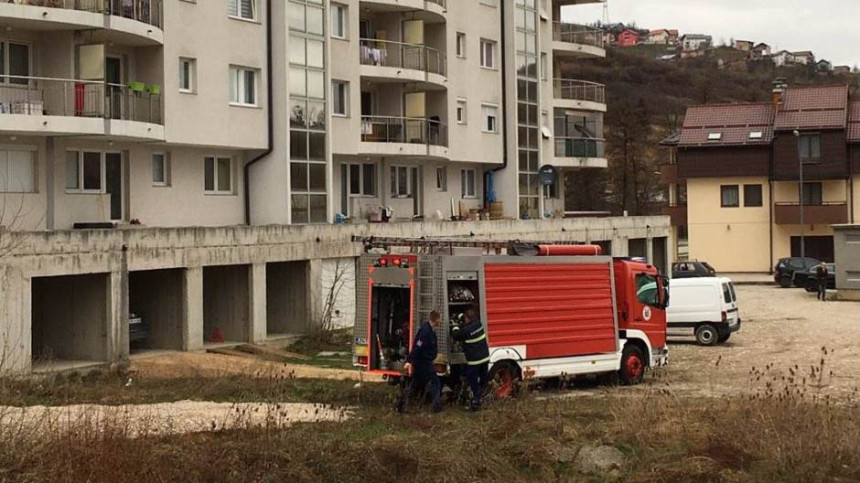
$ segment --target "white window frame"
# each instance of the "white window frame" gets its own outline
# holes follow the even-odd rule
[[[230,105],[240,107],[259,107],[260,95],[260,70],[255,68],[235,65],[230,65],[229,72],[228,87],[230,99]],[[249,103],[241,99],[245,92],[246,72],[250,72],[254,74],[254,103]]]
[[[107,192],[106,181],[106,154],[118,154],[122,155],[121,151],[110,150],[80,149],[67,149],[66,153],[73,152],[77,154],[77,188],[65,188],[65,193],[82,194],[104,194]],[[97,189],[84,189],[84,153],[96,153],[100,155],[99,178],[100,187]],[[66,159],[66,166],[69,160]]]
[[[349,117],[350,113],[350,82],[341,80],[332,80],[331,107],[333,117]],[[336,86],[342,86],[343,90],[343,108],[344,112],[340,113],[335,111],[335,104],[334,100],[338,96]]]
[[[436,188],[437,192],[448,192],[447,167],[443,166],[436,167]]]
[[[6,153],[6,173],[0,172],[0,179],[6,185],[0,184],[0,193],[8,193],[25,194],[38,192],[37,157],[38,148],[25,146],[0,146],[0,152]],[[30,173],[31,177],[30,182],[31,187],[28,189],[11,189],[10,182],[12,178],[11,174],[12,168],[12,152],[24,152],[30,154]]]
[[[477,171],[473,168],[463,168],[461,171],[461,197],[464,199],[473,199],[477,198]],[[467,187],[468,174],[471,173],[471,185]]]
[[[379,191],[378,180],[378,172],[377,165],[373,163],[344,163],[346,167],[346,173],[347,177],[346,182],[347,195],[351,198],[376,198]],[[373,193],[365,193],[365,166],[373,166]],[[358,166],[359,168],[359,189],[360,193],[351,193],[351,167]]]
[[[496,70],[496,52],[497,42],[492,40],[482,38],[480,42],[480,64],[483,69]],[[491,48],[488,57],[487,47]]]
[[[348,39],[349,33],[348,6],[337,2],[331,2],[330,11],[331,24],[330,26],[332,38],[344,40]],[[339,25],[335,23],[335,12],[339,12],[341,12],[339,17],[340,21]]]
[[[197,76],[196,59],[187,57],[179,57],[179,93],[185,93],[192,94],[196,92],[196,80]],[[187,63],[188,67],[188,73],[187,78],[188,86],[184,87],[182,84],[184,68]]]
[[[468,124],[468,115],[467,100],[463,98],[457,98],[456,112],[455,110],[457,124],[464,125]]]
[[[392,198],[403,199],[413,198],[414,194],[414,188],[412,185],[412,167],[404,165],[392,165],[388,175],[394,174],[390,180],[390,187],[389,191]],[[406,179],[406,194],[400,194],[400,170],[405,170],[407,174]]]
[[[216,154],[208,154],[203,157],[204,163],[204,195],[211,195],[220,196],[229,195],[233,195],[235,191],[236,165],[235,159],[231,156],[220,155]],[[218,167],[218,159],[229,159],[230,163],[230,187],[226,190],[219,190]],[[205,177],[206,165],[207,159],[213,159],[213,189],[211,190],[207,189]]]
[[[241,5],[242,0],[228,0],[228,17],[233,19],[252,22],[258,22],[259,12],[258,0],[250,0],[251,3],[252,15],[251,17],[246,17],[242,16]],[[229,10],[234,2],[236,5],[236,15],[229,14]]]
[[[486,103],[482,103],[482,115],[483,121],[482,126],[482,130],[484,133],[488,133],[499,134],[499,109],[498,105],[494,104]],[[494,113],[493,119],[494,119],[493,125],[493,129],[488,129],[489,122],[487,121],[492,117],[488,114]]]
[[[466,33],[462,32],[456,32],[455,42],[456,50],[456,57],[463,59],[467,58],[467,42]]]
[[[157,187],[170,187],[170,162],[168,154],[166,152],[158,151],[151,154],[151,166],[152,186]],[[164,179],[159,181],[155,179],[155,170],[154,170],[156,158],[160,156],[163,164],[162,171]]]

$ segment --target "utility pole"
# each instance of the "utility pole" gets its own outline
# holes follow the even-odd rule
[[[604,27],[609,26],[610,22],[609,6],[608,1],[609,0],[604,0],[603,11],[603,20],[602,20]]]

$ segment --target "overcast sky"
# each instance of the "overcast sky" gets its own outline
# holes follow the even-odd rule
[[[638,27],[651,29],[670,28],[679,29],[681,33],[702,33],[712,35],[718,44],[723,37],[727,41],[732,38],[767,43],[776,49],[793,51],[812,50],[818,59],[824,58],[838,65],[860,65],[860,28],[856,25],[860,12],[860,1],[856,0],[609,0],[610,22],[636,22]],[[589,23],[603,18],[603,5],[566,6],[562,13],[565,21],[580,23]]]

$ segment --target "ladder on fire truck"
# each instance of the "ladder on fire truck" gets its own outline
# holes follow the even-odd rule
[[[450,252],[455,248],[482,248],[486,254],[492,253],[501,254],[503,249],[512,254],[518,254],[529,252],[538,245],[583,245],[584,243],[570,240],[560,241],[543,240],[539,241],[523,240],[498,240],[482,239],[471,237],[421,237],[417,238],[397,237],[353,236],[352,241],[356,243],[362,243],[366,252],[370,252],[374,249],[382,249],[388,251],[395,247],[402,248],[409,248],[411,253],[422,254],[437,254],[442,251]]]

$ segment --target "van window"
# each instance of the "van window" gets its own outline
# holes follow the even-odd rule
[[[736,293],[734,288],[733,283],[728,283],[729,288],[731,293],[732,300],[733,302],[737,302],[737,298]]]
[[[723,283],[722,286],[723,290],[723,294],[724,300],[726,304],[730,304],[732,303],[732,299],[731,292],[727,283]]]

